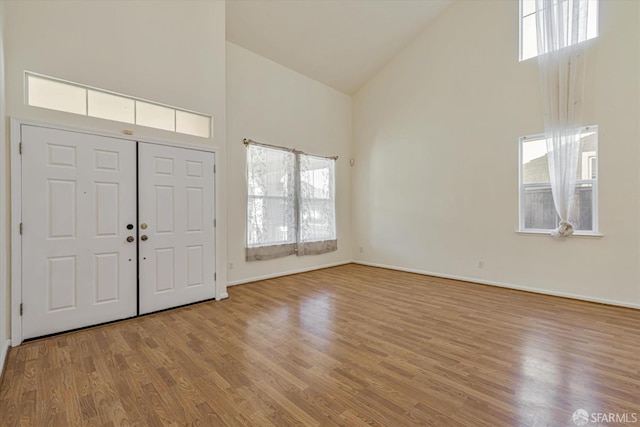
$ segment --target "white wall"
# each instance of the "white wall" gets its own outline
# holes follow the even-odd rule
[[[212,144],[210,140],[148,128],[32,107],[24,104],[23,72],[27,70],[200,112],[214,116],[214,144],[223,145],[225,140],[225,65],[225,3],[217,1],[147,1],[143,0],[105,1],[34,0],[26,2],[6,2],[6,16],[7,111],[8,115],[115,131],[132,128],[137,135],[202,144]]]
[[[231,43],[227,43],[227,115],[228,137],[228,260],[234,267],[227,272],[230,284],[249,281],[256,278],[351,261],[351,168],[348,163],[351,156],[351,98],[344,94]],[[298,257],[294,256],[266,261],[244,262],[246,207],[246,149],[242,142],[244,138],[281,146],[295,148],[311,154],[339,156],[336,167],[336,196],[338,251],[322,255]]]
[[[225,174],[226,154],[225,70],[225,1],[102,1],[31,0],[5,2],[6,103],[8,116],[113,132],[129,129],[141,137],[218,147],[218,202],[221,208],[217,219],[219,230],[226,230]],[[23,101],[23,74],[25,70],[31,71],[212,115],[214,120],[214,140],[27,106]],[[219,293],[226,293],[226,232],[219,232],[217,240],[217,266]]]
[[[518,222],[518,136],[543,132],[536,61],[518,62],[518,1],[458,1],[354,96],[354,152],[357,164],[353,170],[354,214],[354,258],[361,261],[496,283],[640,307],[640,236],[638,171],[640,167],[639,45],[640,33],[638,2],[601,2],[600,35],[589,50],[585,125],[599,124],[600,222],[601,238],[574,237],[560,243],[547,236],[517,234]],[[477,267],[480,260],[485,262],[484,270]]]
[[[4,357],[4,349],[10,335],[9,324],[10,295],[8,289],[8,256],[9,246],[7,217],[8,215],[8,180],[9,176],[8,169],[8,155],[6,147],[5,92],[4,47],[4,2],[0,0],[0,164],[2,168],[0,172],[0,372],[2,372]]]

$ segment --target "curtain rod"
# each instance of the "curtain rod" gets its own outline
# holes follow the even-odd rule
[[[251,145],[255,145],[262,146],[269,148],[282,150],[299,154],[309,155],[315,157],[331,159],[337,160],[339,156],[323,156],[311,154],[306,153],[298,150],[285,147],[268,144],[259,142],[248,138],[243,138],[243,142],[245,146]]]

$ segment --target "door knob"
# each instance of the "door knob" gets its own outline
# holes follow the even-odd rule
[[[135,240],[133,236],[128,236],[126,240],[128,241],[126,242],[133,242]]]
[[[140,226],[141,229],[147,229],[147,225],[146,223],[142,223]]]
[[[143,241],[144,241],[148,240],[148,236],[147,235],[143,235],[139,238]]]

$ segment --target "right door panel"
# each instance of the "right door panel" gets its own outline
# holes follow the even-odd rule
[[[215,297],[214,193],[214,153],[139,142],[138,148],[139,236],[139,305],[142,314],[213,298]]]

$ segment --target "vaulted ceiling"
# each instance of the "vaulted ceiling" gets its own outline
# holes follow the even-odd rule
[[[426,28],[454,0],[227,0],[227,40],[303,74],[348,94],[353,94],[402,49]]]

